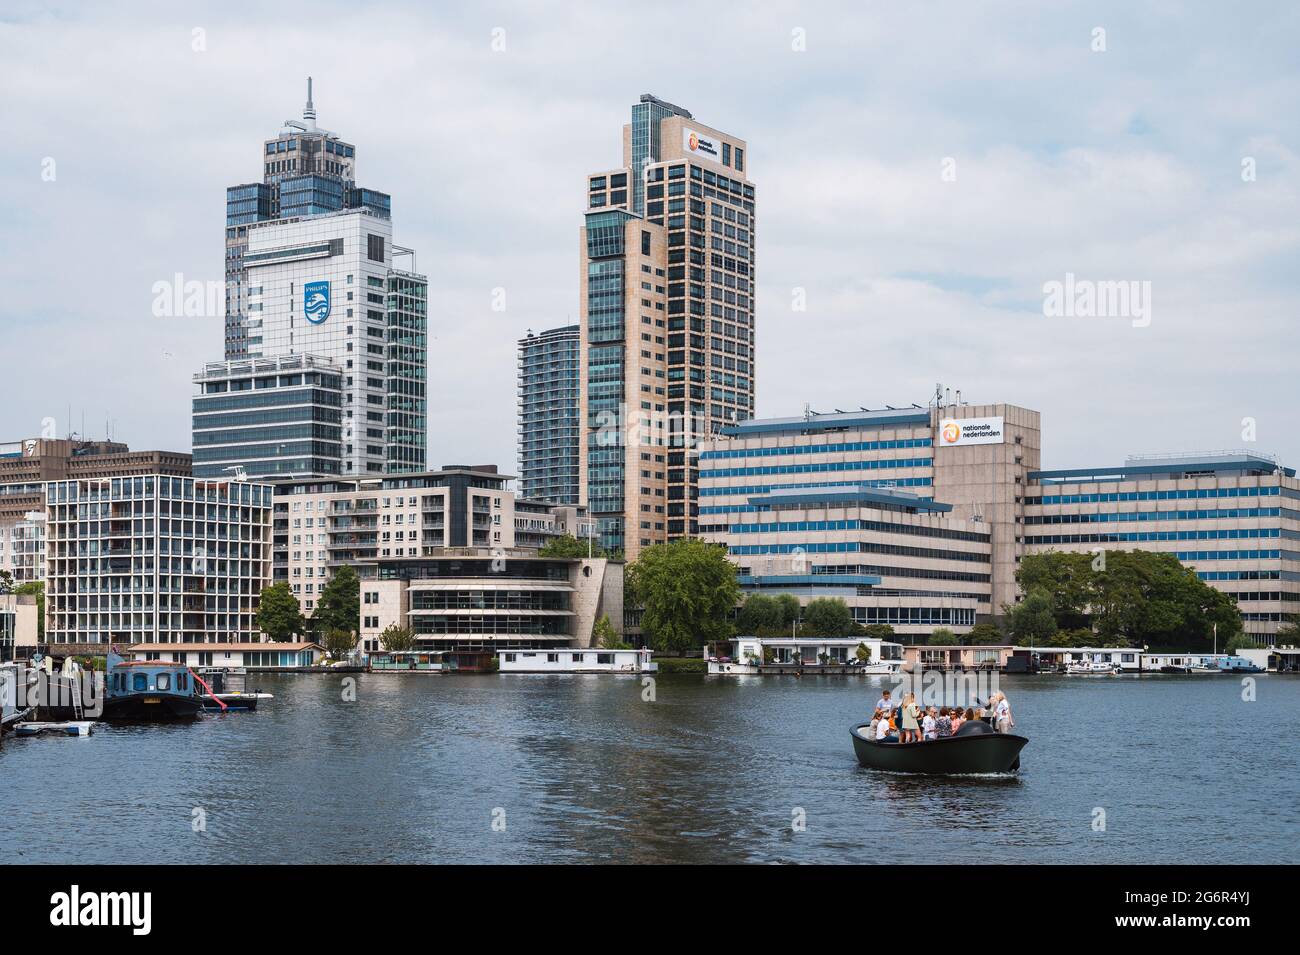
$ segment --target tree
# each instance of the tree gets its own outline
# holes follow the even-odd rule
[[[345,565],[337,570],[332,579],[325,584],[320,593],[312,620],[313,629],[319,634],[332,630],[341,630],[354,633],[359,630],[360,618],[359,579],[353,567]]]
[[[339,629],[330,629],[325,632],[321,641],[330,657],[336,660],[340,660],[346,657],[357,645],[358,639],[356,632]]]
[[[1290,615],[1285,622],[1281,624],[1276,634],[1274,642],[1275,646],[1294,645],[1300,637],[1300,615]]]
[[[1244,633],[1239,633],[1230,638],[1225,647],[1225,652],[1231,655],[1239,654],[1242,650],[1256,648],[1260,645],[1251,637]]]
[[[592,630],[592,645],[604,649],[631,649],[631,645],[621,640],[615,628],[609,618],[608,614],[604,614],[595,623]]]
[[[1024,556],[1015,573],[1022,593],[1027,594],[1038,589],[1050,596],[1058,629],[1072,629],[1088,625],[1088,609],[1094,595],[1095,572],[1093,568],[1094,554],[1050,551]]]
[[[44,582],[34,581],[17,585],[12,592],[16,595],[32,595],[36,597],[37,614],[38,643],[44,644],[45,630],[45,608],[46,602]]]
[[[297,599],[291,592],[290,585],[286,582],[278,582],[263,589],[260,596],[256,620],[257,626],[274,642],[286,642],[292,637],[306,632],[307,627]]]
[[[858,661],[865,664],[870,661],[872,654],[871,648],[866,643],[860,643],[855,651],[855,656]]]
[[[404,627],[397,624],[390,624],[380,635],[380,643],[383,649],[390,652],[410,651],[416,647],[416,638],[414,632],[408,627]]]
[[[895,629],[889,624],[871,624],[862,628],[861,634],[866,637],[877,639],[884,641],[891,641],[895,634]]]
[[[593,541],[589,543],[585,538],[581,540],[569,534],[565,534],[547,541],[537,552],[540,557],[569,559],[578,558],[588,558],[589,552],[593,558],[609,558],[609,554]]]
[[[984,646],[999,645],[1003,643],[1005,638],[1000,628],[992,623],[985,622],[976,625],[961,638],[961,642],[967,645]]]
[[[929,635],[928,644],[932,646],[955,646],[959,645],[959,641],[955,632],[948,628],[937,628]]]
[[[1058,629],[1050,596],[1044,591],[1036,589],[1027,594],[1022,601],[1007,609],[1008,630],[1018,646],[1034,646],[1041,645],[1052,638]]]
[[[643,607],[642,626],[652,647],[661,651],[680,651],[709,642],[729,639],[734,631],[729,618],[741,596],[735,568],[727,558],[724,547],[695,538],[681,538],[666,544],[657,544],[645,549],[627,570],[626,589],[633,601]]]
[[[0,569],[0,595],[4,595],[13,593],[15,586],[15,581],[11,571]]]
[[[799,634],[814,637],[837,637],[855,634],[856,626],[851,611],[843,599],[822,597],[813,600],[804,608],[803,619]]]
[[[790,635],[792,626],[799,618],[801,608],[797,597],[791,594],[768,595],[755,593],[748,596],[737,615],[737,628],[739,632],[762,637],[781,637]]]

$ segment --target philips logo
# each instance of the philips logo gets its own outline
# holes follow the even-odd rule
[[[329,316],[331,311],[330,290],[330,283],[326,281],[306,282],[303,287],[303,303],[304,314],[308,321],[314,324],[322,324]]]
[[[151,892],[93,892],[81,893],[78,885],[73,885],[69,893],[59,892],[51,896],[50,924],[57,927],[98,926],[130,926],[136,936],[149,935],[151,930]]]

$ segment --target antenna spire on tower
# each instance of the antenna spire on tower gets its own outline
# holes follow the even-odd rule
[[[313,102],[312,89],[313,82],[310,76],[307,79],[307,100],[303,112],[303,119],[314,126],[316,117],[316,113]]]

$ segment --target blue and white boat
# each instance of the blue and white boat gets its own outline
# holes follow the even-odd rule
[[[106,680],[102,718],[107,720],[167,721],[192,719],[198,716],[203,707],[194,676],[185,664],[166,661],[127,661],[111,649],[106,658]]]

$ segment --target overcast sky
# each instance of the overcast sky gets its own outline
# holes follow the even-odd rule
[[[261,179],[261,142],[302,111],[307,74],[314,76],[318,123],[356,144],[359,183],[393,194],[395,241],[414,248],[430,283],[430,462],[515,465],[515,341],[526,332],[577,321],[578,251],[585,174],[621,162],[621,128],[639,94],[648,91],[749,142],[748,171],[757,188],[757,411],[760,416],[926,402],[937,381],[978,402],[1006,401],[1042,411],[1046,468],[1113,463],[1130,453],[1249,448],[1300,463],[1300,430],[1295,425],[1300,253],[1297,43],[1300,14],[1291,3],[1237,5],[917,3],[767,3],[545,4],[255,3],[110,5],[5,1],[0,6],[0,340],[0,441],[39,434],[43,418],[99,438],[110,418],[114,436],[138,448],[190,449],[191,374],[222,355],[222,316],[155,318],[152,285],[164,279],[222,282],[225,186]],[[1044,283],[1087,280],[1151,283],[1147,316],[1045,316]],[[506,289],[506,311],[491,309],[496,287]],[[1244,418],[1255,419],[1256,441],[1243,441]]]

